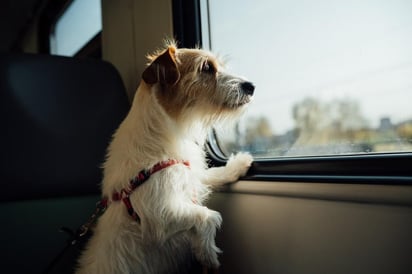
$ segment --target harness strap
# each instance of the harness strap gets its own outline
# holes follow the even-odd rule
[[[90,234],[90,230],[95,224],[97,220],[105,211],[112,201],[122,201],[125,205],[128,213],[135,221],[140,222],[140,218],[134,209],[130,200],[130,196],[135,189],[140,186],[146,181],[155,173],[170,166],[178,164],[183,164],[190,168],[190,165],[188,161],[181,161],[172,159],[158,163],[148,170],[141,170],[134,178],[129,181],[129,185],[125,188],[117,192],[112,193],[111,197],[104,197],[99,201],[96,204],[95,210],[86,223],[82,225],[75,232],[62,226],[61,231],[68,233],[70,237],[67,246],[57,255],[46,269],[45,273],[51,272],[72,246],[77,245],[87,239]]]
[[[113,192],[110,198],[104,196],[99,205],[103,205],[106,210],[111,200],[112,201],[116,202],[121,200],[125,205],[128,213],[135,221],[140,222],[140,218],[134,209],[132,205],[130,200],[130,196],[134,190],[140,186],[149,179],[151,175],[161,170],[177,164],[183,164],[188,167],[190,167],[190,163],[187,161],[170,159],[170,160],[160,162],[155,165],[151,168],[147,170],[146,169],[141,171],[133,178],[129,181],[129,185],[125,188],[122,189],[118,192]]]

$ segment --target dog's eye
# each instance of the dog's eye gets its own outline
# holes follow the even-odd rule
[[[215,67],[214,66],[210,61],[205,61],[202,65],[201,71],[207,73],[215,73],[216,71]]]

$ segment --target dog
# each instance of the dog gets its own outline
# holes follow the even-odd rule
[[[129,113],[116,131],[108,148],[107,158],[103,166],[102,194],[107,207],[97,222],[92,236],[81,255],[78,264],[77,273],[134,273],[138,274],[185,273],[180,268],[188,259],[193,257],[205,267],[215,269],[219,268],[218,253],[221,252],[215,243],[215,235],[222,222],[221,215],[203,205],[214,187],[234,182],[246,174],[253,160],[249,153],[240,153],[231,156],[225,166],[208,168],[205,158],[205,141],[208,133],[216,122],[226,119],[231,119],[240,114],[253,98],[254,85],[242,78],[226,73],[218,59],[210,52],[199,49],[190,49],[178,48],[174,42],[169,42],[164,48],[149,56],[149,63],[143,74]]]

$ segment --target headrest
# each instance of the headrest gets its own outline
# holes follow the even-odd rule
[[[2,194],[0,200],[4,201],[50,197],[65,195],[78,195],[98,192],[102,173],[101,166],[105,157],[105,152],[112,135],[129,110],[129,104],[123,83],[116,69],[109,63],[97,60],[79,60],[71,58],[41,55],[22,54],[18,55],[0,55],[0,173],[0,183],[2,187]]]

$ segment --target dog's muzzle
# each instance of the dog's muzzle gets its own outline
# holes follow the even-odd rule
[[[227,108],[235,109],[242,106],[247,104],[251,101],[254,94],[255,87],[253,83],[242,78],[230,75],[231,74],[220,73],[219,76],[218,81],[221,86],[222,90],[221,91],[225,93],[224,104]]]

